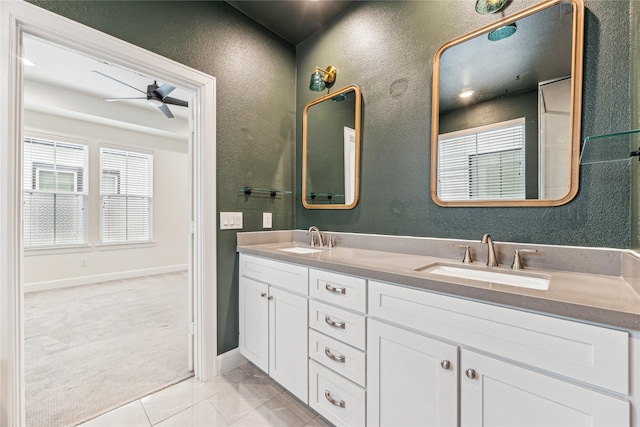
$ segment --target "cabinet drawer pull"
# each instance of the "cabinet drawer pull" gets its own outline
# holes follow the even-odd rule
[[[345,356],[343,355],[338,356],[334,355],[328,347],[325,347],[325,351],[324,351],[326,356],[331,359],[338,362],[345,363]]]
[[[346,325],[345,322],[336,322],[331,319],[329,315],[325,316],[325,322],[331,326],[336,328],[345,329]]]
[[[345,408],[345,401],[343,400],[336,401],[330,394],[331,393],[327,390],[325,390],[325,398],[332,404],[341,408]]]
[[[330,292],[338,294],[346,294],[346,288],[342,287],[341,288],[333,287],[330,283],[326,282],[325,285],[325,289]]]
[[[471,379],[475,379],[477,376],[477,374],[475,370],[473,369],[467,369],[465,372],[466,376]]]

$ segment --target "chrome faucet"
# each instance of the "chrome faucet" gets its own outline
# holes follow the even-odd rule
[[[310,242],[311,246],[316,246],[315,243],[314,236],[313,232],[317,233],[318,239],[317,238],[320,247],[323,247],[324,245],[322,233],[320,231],[317,226],[312,226],[308,229],[308,233],[309,233],[311,237],[310,236],[311,241]]]
[[[481,243],[489,245],[488,246],[488,253],[487,262],[486,264],[490,267],[496,267],[499,265],[497,259],[494,247],[492,237],[488,234],[484,234],[482,238]]]

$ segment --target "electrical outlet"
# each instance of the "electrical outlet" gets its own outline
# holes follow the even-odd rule
[[[87,267],[88,265],[88,259],[86,258],[81,258],[81,261],[80,266],[83,267]]]
[[[263,212],[263,228],[267,229],[268,228],[272,228],[272,213],[270,212]]]

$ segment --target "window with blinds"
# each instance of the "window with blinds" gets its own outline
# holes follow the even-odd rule
[[[88,147],[84,145],[36,138],[24,138],[23,186],[23,239],[25,248],[50,247],[70,245],[87,244],[87,193]]]
[[[481,128],[441,135],[438,144],[438,197],[442,200],[484,200],[507,199],[525,199],[525,123],[523,118]]]
[[[152,240],[152,204],[153,158],[152,154],[101,147],[100,152],[100,191],[101,213],[101,243],[116,243],[143,242]]]

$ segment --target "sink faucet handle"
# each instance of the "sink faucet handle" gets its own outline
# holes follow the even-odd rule
[[[334,235],[329,235],[328,240],[328,248],[334,248],[338,239],[338,236]]]
[[[511,268],[515,270],[519,270],[524,268],[523,263],[522,265],[521,253],[535,253],[538,251],[535,249],[516,249],[514,255],[514,259]]]
[[[457,244],[453,244],[454,247],[457,247],[465,249],[464,257],[462,261],[463,263],[468,264],[473,263],[470,252],[470,247],[469,245]]]

